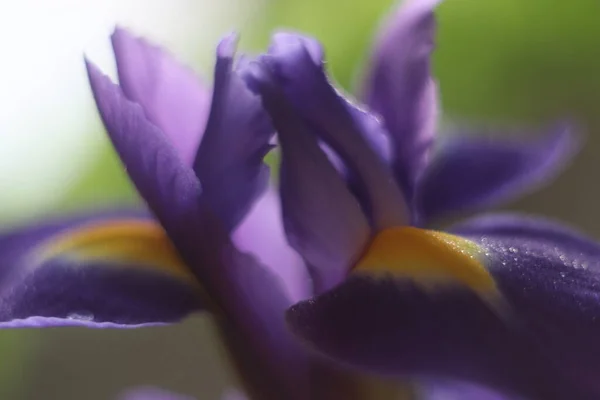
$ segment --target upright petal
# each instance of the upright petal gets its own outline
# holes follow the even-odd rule
[[[280,186],[284,226],[290,243],[307,261],[317,291],[326,290],[339,283],[360,254],[370,235],[370,229],[356,198],[352,195],[336,170],[319,146],[317,138],[291,106],[268,69],[256,63],[252,79],[263,99],[264,108],[268,111],[277,130],[281,151]]]
[[[171,54],[141,38],[136,37],[123,28],[116,28],[111,38],[116,60],[120,86],[128,99],[141,105],[148,120],[158,126],[168,137],[185,164],[192,165],[207,119],[210,102],[210,92],[191,69],[181,65]]]
[[[176,394],[159,389],[151,387],[141,387],[137,388],[128,390],[120,395],[116,400],[194,400],[193,397]]]
[[[75,325],[94,327],[128,327],[177,321],[200,308],[201,289],[193,274],[180,259],[161,227],[143,211],[117,211],[89,214],[49,222],[30,227],[3,233],[0,239],[0,328],[13,328]]]
[[[431,244],[413,247],[414,251],[403,253],[405,258],[381,259],[389,267],[387,275],[372,275],[383,266],[368,267],[331,292],[292,308],[290,322],[297,333],[327,355],[353,365],[384,373],[428,375],[453,379],[469,380],[493,387],[508,394],[521,395],[527,398],[562,399],[566,398],[593,399],[600,395],[597,377],[600,372],[600,347],[596,344],[600,330],[600,246],[589,239],[553,223],[528,219],[518,228],[514,218],[510,223],[498,220],[503,229],[487,228],[477,220],[473,226],[463,225],[461,231],[468,232],[466,238],[454,238],[455,256],[440,257],[437,285],[423,285],[422,267],[418,276],[407,263],[420,253],[419,262],[428,264],[441,250],[431,251]],[[451,283],[447,278],[453,257],[461,257],[467,255],[485,267],[493,279],[498,295],[496,304],[483,297],[475,281]],[[472,264],[464,263],[463,275],[472,275],[475,270]]]
[[[410,218],[405,199],[385,161],[376,152],[369,137],[375,134],[382,134],[381,130],[367,133],[365,129],[374,127],[367,119],[373,117],[367,113],[358,111],[343,98],[329,82],[324,70],[323,60],[317,57],[322,53],[316,51],[318,43],[312,39],[287,33],[274,34],[268,56],[262,57],[262,62],[270,67],[279,81],[289,101],[305,124],[337,153],[355,177],[361,192],[366,197],[373,224],[379,230],[390,226],[407,224]]]
[[[175,237],[184,236],[188,233],[181,230],[190,225],[190,218],[197,219],[200,211],[199,199],[201,194],[200,184],[192,169],[184,164],[173,146],[161,131],[145,117],[142,107],[126,98],[119,87],[114,84],[91,63],[86,61],[89,79],[100,114],[109,136],[131,179],[139,192],[171,236],[176,241]]]
[[[305,351],[288,330],[284,320],[285,310],[293,304],[280,279],[251,255],[242,253],[231,247],[222,248],[221,254],[223,266],[230,278],[225,286],[219,292],[223,293],[221,302],[226,318],[219,318],[221,332],[226,344],[245,384],[245,388],[252,398],[301,400],[310,398],[309,371],[308,357]]]
[[[577,152],[578,142],[568,126],[562,125],[554,128],[552,132],[534,140],[527,141],[523,140],[493,139],[486,137],[463,136],[448,140],[434,157],[418,186],[415,203],[420,223],[425,224],[434,218],[449,214],[463,212],[478,208],[491,207],[533,190],[550,179],[563,169],[566,163]]]
[[[282,209],[276,188],[270,187],[255,204],[246,217],[233,233],[233,240],[238,249],[251,254],[274,274],[280,278],[290,300],[294,303],[312,296],[312,281],[302,257],[289,245],[284,229],[282,215]]]
[[[254,202],[266,188],[269,180],[269,169],[262,160],[271,147],[269,142],[273,134],[267,115],[262,109],[259,98],[248,90],[240,75],[243,71],[234,69],[234,61],[236,36],[230,35],[220,42],[217,49],[217,59],[215,69],[214,90],[210,114],[204,135],[195,159],[194,168],[202,184],[207,200],[222,221],[229,229],[233,229],[244,217]]]
[[[438,110],[436,85],[431,76],[431,53],[434,47],[435,25],[433,10],[442,0],[404,0],[396,12],[390,18],[381,30],[368,66],[361,97],[372,110],[382,116],[392,139],[395,152],[394,168],[398,178],[407,194],[410,198],[416,181],[426,166],[434,138]]]

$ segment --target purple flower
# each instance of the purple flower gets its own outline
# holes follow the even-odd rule
[[[120,82],[116,86],[91,63],[86,63],[94,96],[107,132],[129,175],[151,211],[117,210],[70,217],[7,233],[0,237],[4,268],[0,269],[0,327],[36,327],[70,325],[105,328],[123,328],[175,322],[202,309],[211,313],[250,398],[258,400],[394,399],[396,386],[372,376],[443,378],[491,386],[503,393],[540,398],[592,398],[599,393],[595,378],[600,358],[593,344],[598,327],[598,245],[570,229],[542,220],[510,215],[483,216],[438,233],[424,227],[439,216],[490,206],[516,196],[551,177],[574,150],[568,131],[562,128],[531,143],[485,140],[460,136],[432,151],[437,110],[435,86],[429,67],[434,31],[433,0],[407,0],[384,28],[372,56],[359,107],[343,97],[325,77],[322,47],[313,39],[285,33],[275,35],[269,52],[256,59],[235,59],[235,36],[227,37],[218,45],[212,93],[196,76],[158,48],[118,28],[112,36]],[[472,386],[435,381],[425,383],[424,398],[442,399],[456,392],[464,399],[488,396]],[[275,132],[282,155],[279,189],[271,185],[263,157],[272,147]]]

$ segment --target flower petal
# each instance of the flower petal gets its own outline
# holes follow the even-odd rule
[[[308,357],[304,350],[288,330],[284,320],[285,312],[293,303],[280,279],[251,255],[239,252],[233,247],[221,249],[223,267],[231,278],[220,293],[224,293],[221,302],[226,318],[219,319],[222,335],[245,381],[249,385],[248,391],[258,398],[278,399],[283,398],[303,399],[310,398],[309,371]]]
[[[351,194],[343,180],[319,146],[316,136],[309,129],[288,102],[281,89],[268,70],[256,63],[253,72],[254,83],[262,97],[264,107],[268,111],[277,130],[281,151],[280,186],[284,227],[290,243],[307,261],[317,291],[323,291],[339,283],[361,252],[370,235],[370,228],[355,197]],[[335,207],[330,206],[335,201]]]
[[[313,39],[287,33],[280,33],[273,36],[271,47],[268,54],[262,58],[263,63],[269,66],[283,88],[288,99],[307,126],[337,153],[355,177],[360,190],[368,201],[368,206],[375,228],[382,229],[390,226],[406,224],[410,218],[404,196],[393,180],[393,176],[386,163],[375,150],[371,136],[382,134],[383,130],[376,132],[366,130],[375,126],[369,119],[373,117],[349,104],[329,82],[324,70],[323,60],[315,56],[322,54],[315,51],[316,43]]]
[[[415,203],[420,215],[419,223],[424,224],[437,217],[453,213],[462,212],[476,208],[491,207],[530,191],[544,183],[563,169],[567,161],[577,152],[578,143],[569,126],[556,126],[553,132],[533,141],[504,140],[463,136],[449,140],[434,157],[418,187]]]
[[[217,59],[215,69],[215,82],[210,114],[204,135],[195,159],[194,168],[202,184],[204,192],[212,208],[227,227],[232,230],[246,214],[254,202],[266,188],[269,181],[269,169],[263,161],[264,157],[271,147],[269,142],[274,133],[267,115],[263,110],[259,98],[248,89],[239,74],[244,72],[238,68],[233,69],[236,35],[230,35],[221,41],[217,49]]]
[[[131,389],[121,394],[118,398],[118,400],[194,400],[194,398],[192,397],[176,394],[159,389],[151,387],[141,387],[139,388]]]
[[[128,99],[141,105],[148,120],[156,125],[166,134],[181,158],[188,165],[192,164],[207,120],[210,103],[210,92],[191,69],[181,65],[171,54],[141,38],[136,37],[125,29],[116,28],[111,38],[116,60],[120,86]]]
[[[402,259],[386,260],[391,267],[385,275],[374,275],[364,268],[346,282],[330,292],[296,306],[289,312],[289,320],[295,332],[322,352],[343,362],[382,373],[425,375],[478,382],[508,393],[533,398],[557,399],[568,398],[594,399],[600,394],[596,378],[600,372],[600,348],[596,345],[600,327],[600,247],[591,240],[553,223],[528,219],[519,226],[514,219],[509,223],[500,222],[501,229],[496,229],[492,223],[489,230],[477,220],[472,228],[464,224],[460,230],[468,233],[465,238],[457,238],[456,258],[465,253],[484,265],[493,279],[499,295],[496,302],[482,296],[478,287],[471,282],[450,280],[441,273],[448,263],[439,264],[437,285],[423,285],[423,268],[412,274],[408,264],[401,270]],[[419,252],[422,264],[435,253],[428,244],[406,254],[406,263]],[[473,268],[466,263],[464,274]],[[463,240],[474,245],[465,246]]]
[[[240,250],[254,255],[265,267],[269,268],[270,272],[279,277],[291,301],[296,302],[308,298],[312,293],[312,281],[302,257],[288,244],[284,230],[280,200],[275,188],[270,187],[255,204],[246,217],[233,234],[233,239],[236,246]]]
[[[381,115],[391,136],[395,152],[394,168],[397,176],[408,196],[412,196],[415,183],[427,164],[434,137],[438,111],[436,84],[431,76],[431,53],[434,47],[435,25],[433,10],[442,0],[405,0],[391,17],[381,31],[373,52],[362,91],[362,99],[375,112]]]
[[[0,257],[2,261],[0,272],[0,327],[5,328],[76,325],[92,327],[128,327],[177,321],[200,309],[201,288],[194,276],[180,259],[163,230],[147,213],[129,211],[113,211],[72,217],[10,232],[0,235]]]
[[[174,147],[157,127],[147,120],[141,106],[126,99],[119,87],[114,84],[91,63],[86,61],[86,65],[90,82],[99,111],[109,136],[129,175],[138,190],[174,241],[178,244],[176,238],[187,235],[181,230],[190,225],[190,219],[197,219],[200,211],[199,199],[201,194],[200,184],[192,169],[183,164]]]

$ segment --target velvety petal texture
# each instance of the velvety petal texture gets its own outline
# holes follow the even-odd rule
[[[436,85],[431,75],[431,53],[434,47],[435,23],[433,10],[442,0],[404,0],[397,10],[390,16],[380,32],[370,59],[362,90],[362,100],[375,112],[381,115],[391,136],[395,157],[393,163],[396,175],[406,193],[410,198],[416,181],[426,166],[434,138],[438,110]]]
[[[273,132],[268,117],[261,107],[260,99],[247,88],[241,77],[245,63],[234,65],[235,48],[237,39],[235,35],[229,35],[218,44],[214,80],[214,88],[210,114],[204,135],[195,159],[194,168],[201,182],[206,198],[213,210],[229,229],[233,229],[247,213],[253,203],[266,188],[270,178],[269,169],[262,160],[271,147],[270,142]]]
[[[109,211],[102,213],[91,214],[52,221],[0,234],[0,328],[15,328],[71,325],[93,327],[129,327],[178,321],[201,308],[201,287],[181,260],[161,227],[145,213],[134,211]]]
[[[111,38],[116,61],[120,85],[126,97],[130,100],[141,105],[148,120],[159,127],[176,149],[182,160],[190,166],[193,161],[207,121],[210,102],[210,91],[192,70],[182,65],[169,53],[144,39],[135,36],[125,29],[116,28]]]
[[[570,126],[563,124],[555,127],[549,132],[529,141],[523,140],[524,133],[517,139],[505,139],[496,135],[490,136],[472,135],[454,136],[442,143],[419,184],[415,202],[420,224],[424,224],[440,216],[495,206],[502,202],[513,199],[536,188],[549,180],[562,170],[579,148],[579,143]]]
[[[458,258],[466,254],[488,272],[495,284],[482,293],[475,280],[468,283],[448,280],[448,276],[441,276],[452,264],[452,254],[445,253],[439,261],[438,279],[434,285],[425,285],[420,272],[411,270],[411,265],[389,265],[388,272],[383,274],[360,270],[334,290],[292,308],[288,316],[294,331],[321,352],[342,362],[386,374],[411,374],[468,380],[493,387],[508,395],[521,395],[526,398],[561,399],[569,398],[588,399],[598,398],[600,391],[596,378],[600,372],[600,348],[596,345],[600,331],[600,247],[584,236],[549,222],[526,219],[519,225],[514,218],[508,223],[499,223],[505,229],[487,228],[480,221],[462,226],[465,237],[454,239],[452,235],[442,236],[441,247],[431,247],[422,242],[418,261],[425,267],[431,260],[431,254],[441,254],[450,248]],[[472,266],[464,262],[459,274],[473,274]]]

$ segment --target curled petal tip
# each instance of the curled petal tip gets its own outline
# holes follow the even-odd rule
[[[217,54],[219,57],[232,58],[236,52],[237,44],[239,39],[239,35],[235,32],[231,32],[223,38],[222,38],[217,47]]]
[[[250,62],[246,68],[244,78],[246,85],[253,93],[257,94],[261,93],[271,87],[275,84],[273,75],[269,66],[270,63],[267,56],[263,56],[260,60]]]

